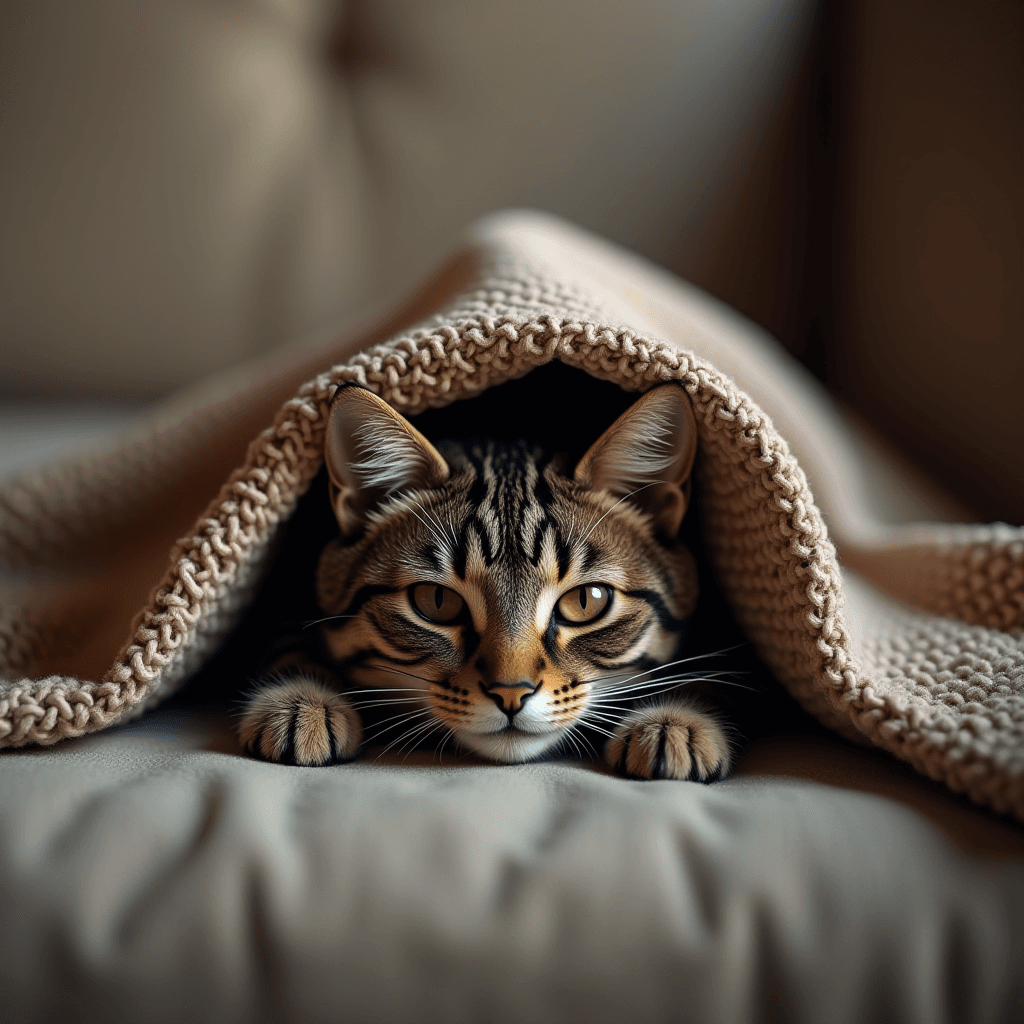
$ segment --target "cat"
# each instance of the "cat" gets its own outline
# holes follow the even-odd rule
[[[392,707],[409,743],[437,734],[492,762],[516,763],[572,748],[581,727],[605,737],[604,754],[610,767],[629,778],[716,781],[729,774],[733,758],[727,727],[715,709],[692,695],[691,674],[651,675],[684,662],[675,659],[699,590],[693,554],[677,539],[688,502],[698,435],[692,407],[682,386],[667,382],[643,394],[597,439],[575,467],[528,444],[481,440],[429,442],[406,418],[371,392],[355,384],[340,386],[329,411],[325,454],[339,535],[322,551],[316,581],[326,666],[299,652],[282,655],[248,698],[240,722],[240,737],[248,753],[265,760],[308,766],[346,762],[359,755],[364,736],[359,706]]]

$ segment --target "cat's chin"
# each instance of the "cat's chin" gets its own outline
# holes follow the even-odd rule
[[[493,761],[504,763],[517,763],[534,759],[550,749],[557,744],[562,735],[563,730],[555,730],[539,734],[533,734],[517,730],[503,730],[488,734],[464,733],[459,736],[462,745],[479,755]]]

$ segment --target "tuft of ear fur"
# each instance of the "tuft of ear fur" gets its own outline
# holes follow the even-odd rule
[[[603,489],[624,498],[653,516],[660,531],[671,538],[677,535],[687,508],[689,493],[689,479],[697,449],[696,421],[689,398],[680,384],[667,383],[651,389],[621,415],[590,448],[575,470],[576,481],[597,490]]]
[[[358,531],[370,510],[379,505],[391,494],[409,489],[437,486],[449,477],[449,466],[434,447],[407,419],[370,391],[357,385],[347,385],[340,387],[332,402],[327,426],[325,456],[331,483],[332,504],[343,535],[348,536]]]

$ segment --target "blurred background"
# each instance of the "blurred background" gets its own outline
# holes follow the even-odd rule
[[[631,248],[697,283],[767,328],[864,423],[958,496],[980,518],[1024,522],[1024,259],[1024,2],[976,0],[773,0],[178,0],[4,1],[0,19],[0,470],[101,431],[177,387],[281,346],[364,322],[427,274],[475,216],[504,206],[551,210]]]

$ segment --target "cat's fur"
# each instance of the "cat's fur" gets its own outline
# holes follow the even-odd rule
[[[317,598],[328,620],[322,628],[331,670],[300,660],[279,664],[249,700],[240,733],[249,752],[269,760],[305,765],[333,764],[357,757],[363,740],[359,704],[392,706],[404,740],[455,738],[462,747],[495,761],[519,762],[570,744],[581,725],[606,735],[605,754],[613,768],[632,777],[717,780],[731,768],[731,750],[719,717],[681,687],[690,679],[650,674],[676,657],[685,621],[697,604],[697,575],[693,557],[677,537],[689,497],[689,479],[696,450],[696,428],[689,400],[680,386],[668,383],[644,394],[600,437],[574,469],[528,445],[483,441],[430,443],[406,419],[367,390],[352,386],[340,389],[330,412],[326,456],[340,537],[325,548],[317,570]]]

